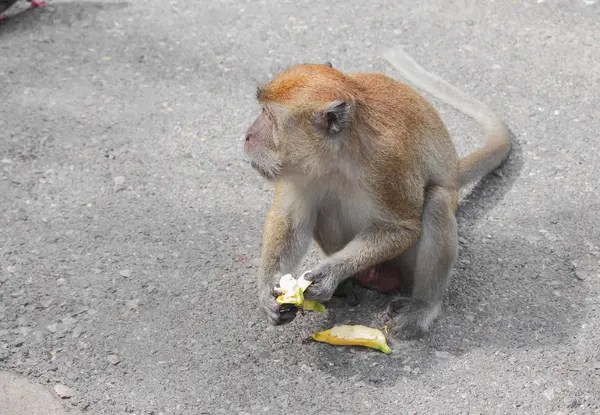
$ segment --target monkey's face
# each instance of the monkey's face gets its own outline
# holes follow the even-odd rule
[[[268,180],[274,180],[281,174],[282,166],[278,150],[278,143],[275,132],[276,125],[273,113],[264,106],[260,114],[246,132],[244,148],[245,153],[250,157],[252,167]]]
[[[246,132],[244,150],[251,159],[251,166],[268,180],[273,181],[285,176],[316,177],[327,173],[330,169],[335,168],[336,161],[340,160],[343,150],[349,139],[346,130],[350,117],[350,106],[347,102],[335,101],[325,106],[293,108],[275,104],[264,106],[260,114]]]

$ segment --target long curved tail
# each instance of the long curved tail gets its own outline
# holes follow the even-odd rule
[[[489,107],[460,90],[438,76],[425,70],[404,51],[397,48],[383,50],[383,57],[404,77],[411,83],[435,97],[475,120],[483,130],[486,140],[485,145],[466,156],[460,160],[460,188],[483,177],[497,168],[509,155],[511,148],[510,134],[507,126]]]

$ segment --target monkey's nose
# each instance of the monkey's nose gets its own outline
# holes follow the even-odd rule
[[[251,138],[251,134],[249,133],[247,133],[245,137],[245,141],[248,142],[249,142]]]

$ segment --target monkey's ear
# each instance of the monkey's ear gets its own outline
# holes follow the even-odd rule
[[[326,109],[318,111],[314,116],[313,123],[314,128],[321,134],[325,136],[331,136],[340,133],[349,124],[351,105],[347,102],[336,100],[331,103]]]
[[[326,61],[324,64],[327,66],[330,66],[328,67],[332,68],[332,63],[330,61]]]

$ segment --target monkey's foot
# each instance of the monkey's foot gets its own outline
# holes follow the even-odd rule
[[[31,4],[30,8],[37,8],[46,7],[46,4],[44,0],[37,1],[35,0],[31,0]]]
[[[365,288],[372,289],[382,293],[392,293],[400,291],[403,287],[400,276],[398,274],[397,270],[386,264],[380,264],[354,275],[354,277],[359,284]]]

